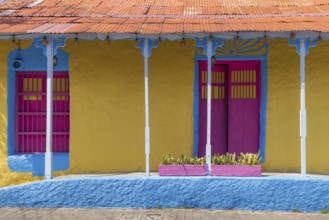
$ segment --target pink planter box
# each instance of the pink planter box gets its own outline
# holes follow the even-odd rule
[[[159,176],[204,176],[206,175],[206,171],[204,166],[202,165],[159,165],[159,169],[158,170]]]
[[[255,165],[251,166],[245,165],[212,165],[211,168],[211,174],[214,176],[242,176],[240,177],[247,176],[261,176],[261,165]]]

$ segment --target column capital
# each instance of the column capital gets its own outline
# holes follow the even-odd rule
[[[53,37],[38,37],[40,38],[35,38],[33,44],[36,48],[41,48],[43,52],[43,55],[47,56],[46,52],[47,44],[51,39],[53,42],[53,53],[54,57],[57,53],[57,49],[60,47],[64,47],[66,44],[66,42],[67,38],[63,37],[51,38]]]
[[[224,42],[224,40],[220,38],[216,38],[212,37],[208,36],[210,37],[199,38],[195,38],[196,42],[196,46],[202,49],[204,53],[207,57],[209,55],[211,56],[215,54],[216,52],[216,48],[219,47],[223,46]],[[210,43],[211,49],[211,54],[208,54],[208,51],[209,41],[211,41],[211,45]]]
[[[317,41],[316,40],[308,39],[289,39],[288,45],[289,44],[291,46],[295,46],[297,50],[297,52],[300,56],[302,55],[307,56],[309,52],[309,48],[311,47],[315,47],[317,43]],[[303,43],[304,44],[303,49],[305,49],[305,54],[303,54],[302,47]]]
[[[151,50],[154,48],[158,47],[158,40],[154,39],[149,39],[144,38],[137,40],[139,41],[137,45],[136,44],[136,48],[140,48],[142,56],[146,57],[147,59],[151,54]]]

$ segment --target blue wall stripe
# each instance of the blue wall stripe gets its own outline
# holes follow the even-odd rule
[[[262,60],[261,63],[261,96],[260,115],[260,151],[261,163],[264,163],[265,159],[266,134],[266,127],[267,99],[267,95],[268,89],[267,91],[268,86],[267,69],[267,60]]]
[[[194,141],[193,146],[193,156],[198,156],[198,151],[199,135],[199,93],[198,91],[199,79],[198,75],[199,65],[197,60],[195,60],[194,65],[194,70],[195,68],[194,75],[194,102],[193,117],[194,133],[193,137]]]

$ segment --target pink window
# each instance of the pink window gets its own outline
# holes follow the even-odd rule
[[[46,72],[17,72],[16,77],[16,89],[15,112],[15,148],[17,153],[45,153],[46,143]],[[53,82],[53,137],[52,152],[69,152],[70,119],[70,107],[69,84],[68,72],[55,72]]]

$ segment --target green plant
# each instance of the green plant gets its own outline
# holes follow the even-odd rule
[[[260,158],[258,152],[257,154],[249,153],[241,153],[238,159],[238,164],[241,165],[259,165],[260,163]]]
[[[205,157],[197,158],[199,157],[192,157],[190,160],[191,164],[196,165],[204,165],[205,163]]]
[[[301,211],[297,209],[293,209],[292,212],[300,213]]]
[[[221,155],[217,154],[219,155],[214,155],[212,158],[212,163],[218,165],[236,165],[237,163],[236,157],[235,153],[228,153]]]
[[[256,154],[252,153],[242,153],[237,157],[235,153],[228,153],[221,155],[217,154],[212,157],[212,163],[216,165],[258,165],[260,164],[260,160],[259,153]],[[199,157],[190,157],[182,154],[176,159],[172,156],[169,154],[164,154],[161,159],[160,164],[165,165],[185,164],[198,165],[204,165],[205,163],[205,157],[197,158]]]
[[[259,165],[260,163],[260,159],[259,154],[247,153],[240,153],[239,157],[237,158],[235,153],[225,153],[227,154],[219,155],[220,154],[212,156],[212,163],[218,165]]]
[[[161,159],[160,162],[160,164],[165,165],[185,164],[198,165],[204,165],[205,163],[205,158],[203,157],[200,158],[196,157],[189,157],[185,155],[181,155],[176,159],[169,154],[164,154]]]
[[[170,165],[175,164],[175,160],[174,157],[173,157],[169,154],[164,154],[161,159],[160,164],[165,165]]]
[[[329,210],[326,208],[322,208],[321,210],[320,208],[320,213],[323,214],[328,214],[329,212]]]
[[[191,158],[187,157],[189,156],[184,155],[180,155],[176,161],[176,164],[191,164]]]

